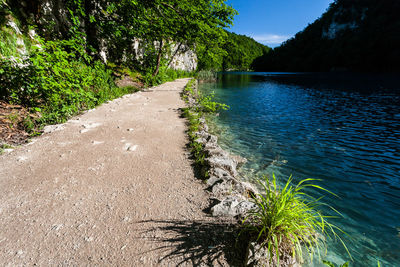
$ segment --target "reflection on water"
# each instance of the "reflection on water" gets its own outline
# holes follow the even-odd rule
[[[201,90],[209,92],[214,90],[218,101],[228,104],[232,108],[211,119],[210,124],[211,128],[220,138],[221,146],[247,158],[248,162],[241,170],[244,179],[251,181],[262,175],[274,173],[282,179],[286,179],[291,173],[297,181],[309,177],[323,179],[321,183],[324,187],[337,194],[340,198],[325,196],[324,201],[340,211],[345,217],[334,221],[353,238],[346,241],[355,260],[352,266],[376,266],[378,258],[385,266],[400,266],[400,89],[400,80],[395,76],[373,75],[347,75],[282,73],[278,74],[264,73],[253,74],[243,73],[223,74],[218,83],[209,83],[201,84]],[[330,241],[328,259],[341,262],[349,259],[339,242]]]

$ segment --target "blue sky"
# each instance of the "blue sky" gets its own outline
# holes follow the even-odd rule
[[[234,24],[229,30],[238,34],[243,34],[252,37],[257,41],[274,48],[284,41],[293,36],[322,15],[334,0],[228,0],[227,4],[232,6],[240,13],[235,17]]]

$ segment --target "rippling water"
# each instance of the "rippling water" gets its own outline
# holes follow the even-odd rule
[[[233,73],[222,75],[218,83],[201,83],[200,90],[207,92],[214,91],[218,101],[228,104],[231,108],[210,119],[211,130],[219,136],[221,146],[248,159],[248,163],[242,168],[241,172],[245,179],[251,181],[264,174],[270,175],[274,172],[283,184],[292,173],[296,181],[309,177],[323,179],[320,184],[341,197],[325,196],[324,201],[343,213],[343,217],[332,222],[346,231],[353,239],[345,239],[355,261],[350,266],[377,266],[378,259],[383,266],[400,266],[400,79],[394,76],[383,76],[343,75],[279,73]],[[350,259],[338,241],[330,241],[327,258],[339,264]],[[321,263],[313,263],[314,267]]]

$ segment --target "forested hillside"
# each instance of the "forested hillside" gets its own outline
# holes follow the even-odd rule
[[[264,45],[257,42],[253,39],[244,35],[240,35],[233,33],[228,32],[228,36],[224,45],[223,46],[227,53],[223,59],[222,70],[250,70],[252,64],[255,59],[267,53],[270,48]]]
[[[267,54],[257,59],[253,64],[253,68],[259,71],[333,71],[342,70],[365,71],[400,71],[400,51],[400,1],[396,0],[336,0],[322,16],[299,33],[293,38],[287,41]]]

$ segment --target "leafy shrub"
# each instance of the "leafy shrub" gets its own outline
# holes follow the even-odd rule
[[[215,97],[214,92],[210,94],[205,96],[204,96],[200,94],[200,96],[198,99],[201,111],[205,112],[206,113],[215,113],[221,110],[228,110],[229,108],[229,106],[225,104],[213,101],[214,97]]]
[[[348,252],[347,248],[342,239],[336,234],[335,230],[342,232],[339,228],[326,221],[328,217],[321,214],[317,209],[322,203],[303,192],[305,188],[313,188],[328,191],[319,186],[312,183],[315,179],[307,179],[300,181],[294,188],[291,184],[292,180],[291,176],[281,191],[277,186],[275,174],[271,182],[267,177],[264,182],[258,181],[264,190],[262,194],[255,196],[252,201],[256,204],[256,208],[250,211],[248,215],[243,222],[243,231],[248,233],[267,250],[270,256],[269,261],[275,262],[279,265],[281,257],[288,255],[303,260],[303,249],[304,247],[311,259],[316,252],[320,255],[320,250],[324,245],[325,240],[321,235],[332,236],[340,241]]]
[[[195,99],[196,99],[197,103],[197,105],[191,108],[196,112],[199,113],[200,117],[205,113],[216,113],[221,110],[228,110],[229,106],[225,104],[213,101],[215,97],[214,91],[210,94],[206,95],[204,95],[200,92],[194,89],[195,85],[195,79],[193,79],[189,81],[187,85],[184,89],[182,98],[187,101],[189,97],[190,96]]]
[[[181,70],[176,70],[163,66],[161,67],[160,68],[159,73],[155,76],[153,76],[153,72],[152,71],[148,71],[144,76],[144,80],[146,85],[151,86],[155,86],[169,81],[173,81],[179,78],[182,78],[193,77],[193,73]]]
[[[14,61],[3,59],[1,63],[0,72],[1,76],[0,83],[6,90],[2,93],[1,97],[11,102],[24,105],[30,107],[40,107],[43,114],[41,121],[43,123],[58,123],[63,121],[67,118],[83,110],[91,108],[111,98],[120,96],[122,92],[114,84],[111,72],[101,62],[97,61],[92,62],[90,57],[86,54],[82,40],[78,34],[78,38],[67,40],[41,42],[40,46],[34,48],[30,57],[19,61]]]

